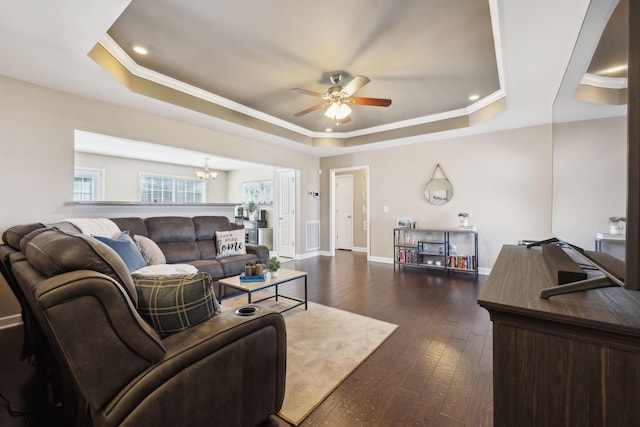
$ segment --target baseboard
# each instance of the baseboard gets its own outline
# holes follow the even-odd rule
[[[22,324],[22,318],[20,314],[15,314],[17,315],[8,316],[0,318],[0,329],[8,328]]]
[[[365,247],[352,247],[352,251],[355,252],[367,252],[367,248]]]
[[[370,256],[368,259],[368,261],[375,262],[377,262],[389,264],[393,264],[393,258],[382,257]]]

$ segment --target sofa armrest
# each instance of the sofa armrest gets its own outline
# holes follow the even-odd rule
[[[283,317],[278,313],[263,308],[259,313],[252,316],[238,316],[231,309],[186,330],[162,340],[167,350],[163,359],[134,380],[102,411],[94,416],[102,419],[105,425],[140,426],[173,425],[208,426],[220,424],[239,426],[254,426],[281,409],[284,396],[286,365],[286,331]]]
[[[257,255],[261,263],[266,264],[269,259],[269,250],[267,246],[262,245],[250,244],[246,244],[246,250],[248,254],[253,254]]]
[[[165,349],[158,335],[138,314],[126,292],[115,280],[101,273],[88,270],[78,270],[51,277],[39,283],[35,292],[35,296],[53,335],[53,339],[64,356],[64,360],[83,394],[92,407],[101,407],[135,377],[164,357]]]

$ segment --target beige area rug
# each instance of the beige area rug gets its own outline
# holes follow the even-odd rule
[[[298,425],[374,351],[378,348],[398,326],[393,324],[322,305],[310,302],[307,311],[301,306],[283,313],[287,330],[287,366],[285,396],[282,408],[278,415],[289,423]],[[222,301],[225,307],[236,307],[247,304],[246,294]],[[257,304],[277,309],[275,301]],[[257,300],[260,295],[254,294]]]

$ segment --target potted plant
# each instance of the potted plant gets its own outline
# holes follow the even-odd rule
[[[254,219],[255,221],[255,213],[257,209],[257,207],[254,201],[250,201],[247,206],[247,210],[249,214],[249,219],[253,221]]]
[[[469,223],[469,214],[465,212],[463,212],[458,214],[459,219],[460,223],[460,226],[466,227]]]
[[[610,217],[608,221],[610,230],[610,234],[623,234],[624,232],[625,225],[626,221],[626,217]]]
[[[281,264],[278,258],[274,256],[268,260],[267,267],[267,269],[270,271],[271,277],[277,277],[278,275],[278,271],[280,268]]]

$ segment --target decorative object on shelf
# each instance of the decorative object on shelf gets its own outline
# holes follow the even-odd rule
[[[251,201],[248,204],[246,209],[248,213],[248,216],[251,221],[255,221],[255,215],[257,208],[255,202]]]
[[[461,212],[463,213],[459,213],[458,216],[460,222],[460,226],[464,227],[468,227],[469,225],[469,214],[465,212]]]
[[[411,228],[412,224],[412,222],[411,218],[398,218],[397,221],[397,227],[400,228]]]
[[[273,183],[270,179],[264,181],[258,181],[242,183],[242,203],[247,204],[253,202],[258,205],[273,205]]]
[[[209,180],[207,179],[215,180],[217,177],[218,173],[216,172],[211,172],[209,168],[208,163],[209,158],[205,158],[205,165],[203,170],[201,171],[197,171],[196,174],[199,179],[204,180]]]
[[[426,185],[424,193],[428,202],[435,205],[439,205],[447,203],[453,197],[453,188],[442,168],[438,163],[433,172],[430,180]]]
[[[267,268],[270,272],[272,278],[278,277],[278,271],[280,268],[281,264],[278,258],[274,256],[269,259],[267,264]]]
[[[624,217],[610,217],[608,221],[610,234],[624,234],[625,230],[626,218]]]

